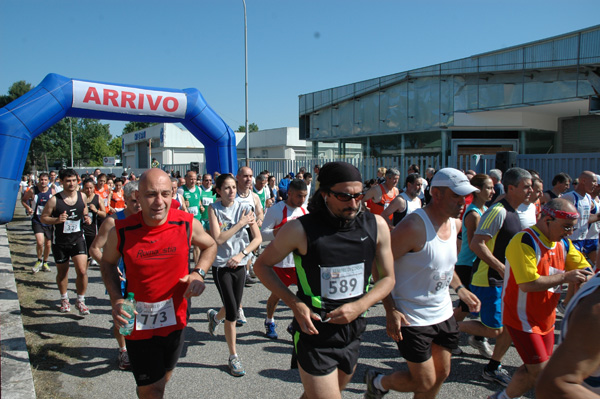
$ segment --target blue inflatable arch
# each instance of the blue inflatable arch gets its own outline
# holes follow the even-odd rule
[[[204,145],[207,170],[225,173],[235,173],[237,169],[236,143],[234,132],[216,113],[206,102],[198,89],[188,89],[180,90],[135,86],[71,79],[55,74],[48,74],[38,86],[0,110],[0,225],[12,220],[20,182],[31,141],[64,117],[74,117],[98,119],[166,123],[181,123]]]

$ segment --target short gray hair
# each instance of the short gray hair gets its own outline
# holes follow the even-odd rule
[[[133,194],[134,192],[139,190],[139,181],[135,180],[137,181],[132,181],[124,185],[123,190],[124,194],[124,198],[130,198]]]
[[[399,176],[400,174],[399,170],[395,168],[390,168],[386,170],[385,177],[390,177]]]
[[[502,179],[502,171],[498,169],[491,169],[488,174],[491,178],[494,178],[501,182]]]
[[[504,177],[502,181],[504,188],[505,192],[508,192],[508,186],[511,185],[517,187],[521,181],[525,179],[532,179],[531,174],[526,170],[518,167],[514,167],[509,169],[504,173]]]
[[[264,174],[260,174],[254,178],[256,179],[254,180],[259,181],[266,181],[267,179],[267,178]]]

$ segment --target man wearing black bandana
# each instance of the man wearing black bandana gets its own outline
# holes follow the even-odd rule
[[[331,162],[322,167],[318,176],[319,188],[309,203],[310,213],[283,226],[272,243],[256,261],[255,272],[266,287],[279,297],[294,311],[294,354],[305,390],[302,398],[341,398],[341,393],[352,377],[356,367],[361,336],[366,327],[365,313],[368,308],[388,295],[394,285],[393,261],[391,252],[389,228],[381,217],[362,210],[361,201],[363,196],[360,172],[353,166],[344,162]],[[291,252],[295,255],[298,281],[298,291],[295,296],[278,278],[272,267]],[[367,293],[370,277],[376,270],[377,282]]]

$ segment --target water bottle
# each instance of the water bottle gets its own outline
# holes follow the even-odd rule
[[[134,311],[136,307],[136,302],[134,299],[134,293],[130,292],[127,298],[122,305],[122,309],[130,315],[131,315],[126,326],[120,327],[119,332],[124,336],[130,335],[134,328],[135,318]],[[122,315],[123,319],[126,316]]]

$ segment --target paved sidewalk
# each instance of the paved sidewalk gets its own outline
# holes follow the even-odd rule
[[[9,224],[9,229],[19,233],[18,238],[23,248],[13,261],[15,273],[27,274],[28,284],[41,288],[39,297],[25,309],[28,334],[35,334],[47,341],[45,355],[55,366],[48,367],[45,363],[31,365],[38,371],[34,374],[47,373],[56,380],[58,392],[53,397],[47,392],[38,392],[38,398],[135,398],[135,383],[131,373],[121,371],[116,367],[117,345],[111,333],[112,324],[110,303],[104,289],[98,267],[94,266],[89,269],[89,286],[86,299],[92,313],[85,317],[79,316],[75,309],[66,315],[58,312],[58,293],[55,282],[55,265],[50,262],[53,273],[41,273],[31,276],[30,269],[35,249],[34,238],[27,221],[22,218]],[[260,283],[245,289],[243,302],[248,324],[238,329],[238,351],[248,375],[237,379],[229,375],[227,367],[227,348],[221,326],[217,337],[211,337],[207,331],[206,311],[210,308],[218,308],[221,300],[209,274],[207,289],[201,297],[193,299],[191,320],[186,331],[186,343],[182,355],[166,392],[168,398],[200,397],[205,398],[299,398],[303,390],[297,370],[290,370],[291,337],[284,331],[293,314],[282,304],[275,315],[279,340],[271,340],[265,337],[263,323],[268,292]],[[11,300],[15,317],[19,314],[16,298],[16,291],[2,290],[2,398],[30,398],[34,396],[28,357],[23,342],[23,331],[18,322],[4,318],[4,303]],[[406,364],[398,355],[396,345],[385,335],[385,313],[381,304],[369,310],[369,325],[363,337],[360,360],[354,377],[343,394],[343,398],[362,398],[365,387],[361,379],[368,365],[388,373],[398,369],[406,369]],[[437,398],[443,399],[468,398],[483,398],[499,389],[498,385],[484,381],[480,376],[481,369],[487,362],[466,344],[466,337],[462,336],[461,342],[464,355],[453,358],[451,373]],[[2,284],[13,279],[4,230],[0,230],[0,259],[3,273]],[[5,352],[5,330],[14,331],[20,331],[20,346]],[[521,363],[515,350],[511,347],[504,361],[505,367],[512,374]],[[73,304],[75,296],[74,288],[75,272],[70,270],[69,295]],[[386,398],[411,398],[413,394],[391,393]]]

